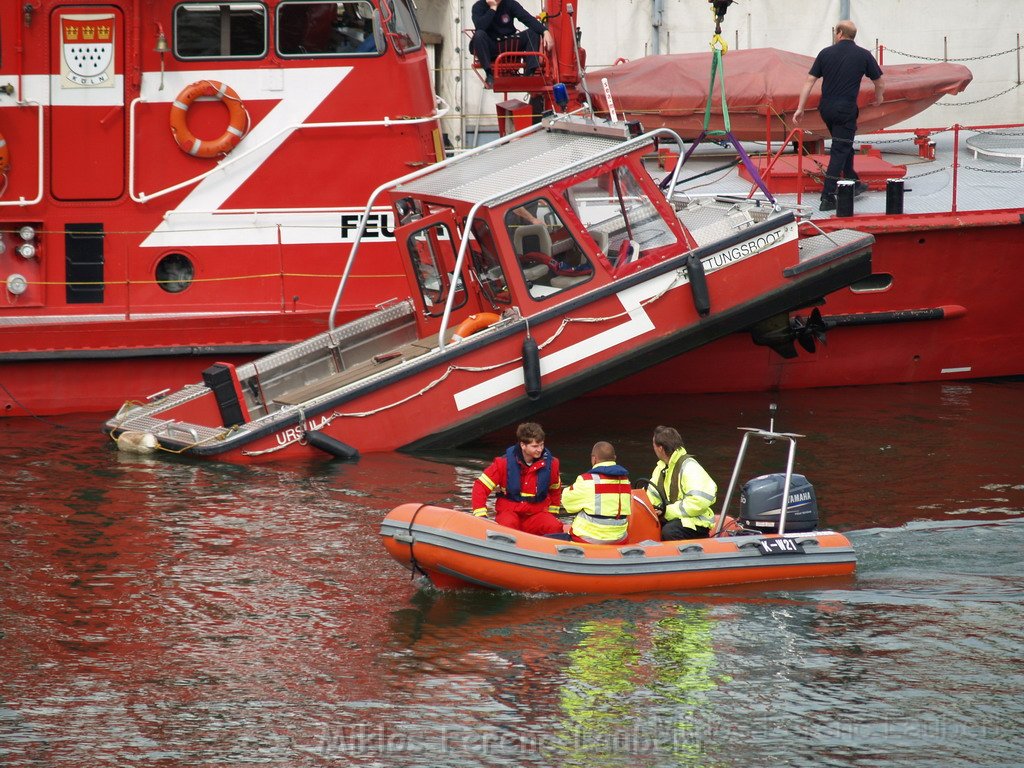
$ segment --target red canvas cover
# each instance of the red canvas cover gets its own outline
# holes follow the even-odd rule
[[[588,73],[585,80],[596,110],[608,113],[602,81],[607,78],[615,108],[620,116],[641,120],[645,129],[663,126],[675,129],[685,138],[695,137],[702,127],[710,79],[712,56],[711,52],[650,56]],[[773,48],[731,50],[723,56],[728,107],[733,134],[741,140],[765,139],[768,125],[766,116],[770,111],[773,139],[783,139],[814,58]],[[895,125],[927,108],[944,95],[962,92],[972,80],[972,72],[962,65],[949,63],[883,65],[886,86],[884,103],[877,107],[872,104],[874,87],[866,78],[860,87],[858,133],[865,133]],[[825,138],[828,134],[817,111],[822,86],[819,79],[810,95],[800,127],[811,134],[808,139]],[[710,129],[723,129],[719,69],[715,84]]]

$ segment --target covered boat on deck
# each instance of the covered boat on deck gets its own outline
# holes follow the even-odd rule
[[[331,313],[339,307],[374,205],[386,194],[397,222],[393,234],[403,257],[408,293],[371,314],[242,366],[219,364],[205,369],[202,381],[144,403],[127,403],[104,427],[115,439],[127,433],[152,434],[159,450],[241,462],[328,454],[350,458],[362,452],[455,445],[775,315],[815,303],[825,295],[870,274],[871,236],[851,230],[801,237],[794,211],[760,200],[726,197],[690,199],[674,193],[678,168],[661,189],[644,164],[660,140],[681,141],[675,132],[563,114],[378,188],[366,206]]]
[[[721,125],[723,114],[722,93],[709,89],[708,74],[711,70],[712,53],[687,53],[649,56],[588,73],[585,80],[596,108],[603,112],[609,110],[601,81],[607,80],[616,110],[628,119],[641,119],[647,127],[669,127],[687,139],[701,134],[709,95],[713,125]],[[724,57],[727,106],[733,135],[739,140],[784,140],[792,127],[792,118],[814,57],[772,48],[730,50]],[[873,85],[865,79],[861,87],[858,133],[865,134],[901,123],[929,107],[944,96],[960,93],[972,82],[972,72],[963,65],[945,62],[884,66],[886,100],[880,105],[873,104]],[[826,138],[829,134],[817,109],[821,93],[821,82],[812,89],[800,127],[808,134]]]

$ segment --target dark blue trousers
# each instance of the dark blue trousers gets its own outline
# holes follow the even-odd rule
[[[541,38],[537,33],[529,29],[519,31],[516,35],[503,38],[494,38],[489,35],[486,30],[475,30],[470,46],[470,50],[476,57],[480,65],[488,74],[492,73],[493,60],[501,53],[515,51],[539,51]],[[538,65],[536,56],[525,58],[525,74],[532,74]]]
[[[819,106],[819,111],[832,137],[829,162],[826,173],[822,195],[823,197],[835,195],[838,179],[856,180],[859,178],[854,170],[853,160],[854,148],[853,144],[856,132],[859,110],[855,102],[839,101],[822,101]]]

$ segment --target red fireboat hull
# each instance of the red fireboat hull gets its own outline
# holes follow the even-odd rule
[[[220,10],[246,17],[253,27],[233,43],[257,46],[242,55],[205,55],[206,46],[228,45],[205,19],[214,7],[157,0],[140,3],[113,0],[82,19],[82,9],[56,0],[0,4],[0,24],[19,53],[1,59],[0,145],[0,417],[111,410],[119,401],[187,383],[209,359],[247,359],[322,331],[365,198],[382,181],[443,157],[439,118],[425,47],[399,52],[393,43],[377,52],[344,52],[325,45],[295,57],[286,48],[318,40],[329,4],[266,3]],[[405,277],[394,261],[389,209],[369,213],[365,267],[355,271],[342,323],[404,293]],[[89,66],[70,60],[80,21],[83,35],[95,35],[98,54]],[[225,99],[188,97],[197,85],[227,88]],[[215,150],[199,151],[180,136],[189,131]],[[191,102],[184,125],[180,121],[181,101]],[[384,11],[374,24],[385,24],[393,12]],[[412,11],[407,0],[387,4]],[[96,66],[90,75],[74,70]]]
[[[1024,318],[1019,310],[1017,294],[1005,287],[1019,282],[1023,209],[1010,210],[898,216],[856,216],[857,228],[875,235],[872,278],[830,294],[820,310],[824,319],[840,321],[826,332],[826,340],[811,353],[797,345],[797,357],[785,359],[771,348],[754,344],[749,333],[736,333],[602,389],[600,394],[649,394],[757,391],[1016,376],[1024,372]],[[849,224],[850,219],[815,220],[825,230]]]
[[[797,346],[798,357],[786,360],[770,348],[754,344],[749,333],[737,333],[609,386],[602,394],[644,394],[755,391],[1012,376],[1024,373],[1024,318],[1018,310],[1016,293],[1000,289],[1015,282],[1020,268],[1020,227],[1024,209],[885,217],[857,216],[857,227],[874,234],[873,271],[882,290],[842,289],[830,295],[820,309],[825,318],[851,316],[853,323],[828,329],[826,342],[812,354]],[[242,318],[233,323],[206,324],[203,336],[175,334],[191,343],[186,347],[152,349],[97,345],[73,359],[57,354],[28,363],[2,366],[0,414],[18,416],[114,410],[125,400],[192,382],[207,361],[239,362],[324,330],[326,313],[312,312],[281,316],[262,322]],[[825,228],[841,225],[830,220],[817,222]],[[149,326],[147,334],[160,332]]]

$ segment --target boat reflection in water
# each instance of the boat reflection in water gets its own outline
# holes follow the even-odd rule
[[[698,753],[694,739],[714,726],[704,704],[707,693],[731,681],[716,649],[722,644],[715,636],[718,620],[710,606],[664,598],[553,597],[538,601],[511,596],[421,592],[413,598],[414,607],[394,611],[390,621],[398,642],[408,646],[413,661],[428,664],[440,657],[447,656],[449,669],[458,670],[469,700],[496,698],[515,710],[530,702],[530,710],[510,729],[462,721],[450,724],[443,737],[450,750],[467,752],[488,747],[494,752],[556,760],[557,764],[572,764],[587,757],[654,750],[680,755]],[[636,695],[657,691],[646,707],[636,707]],[[457,701],[439,700],[438,707],[458,707]],[[408,692],[412,701],[420,697],[415,683]]]

